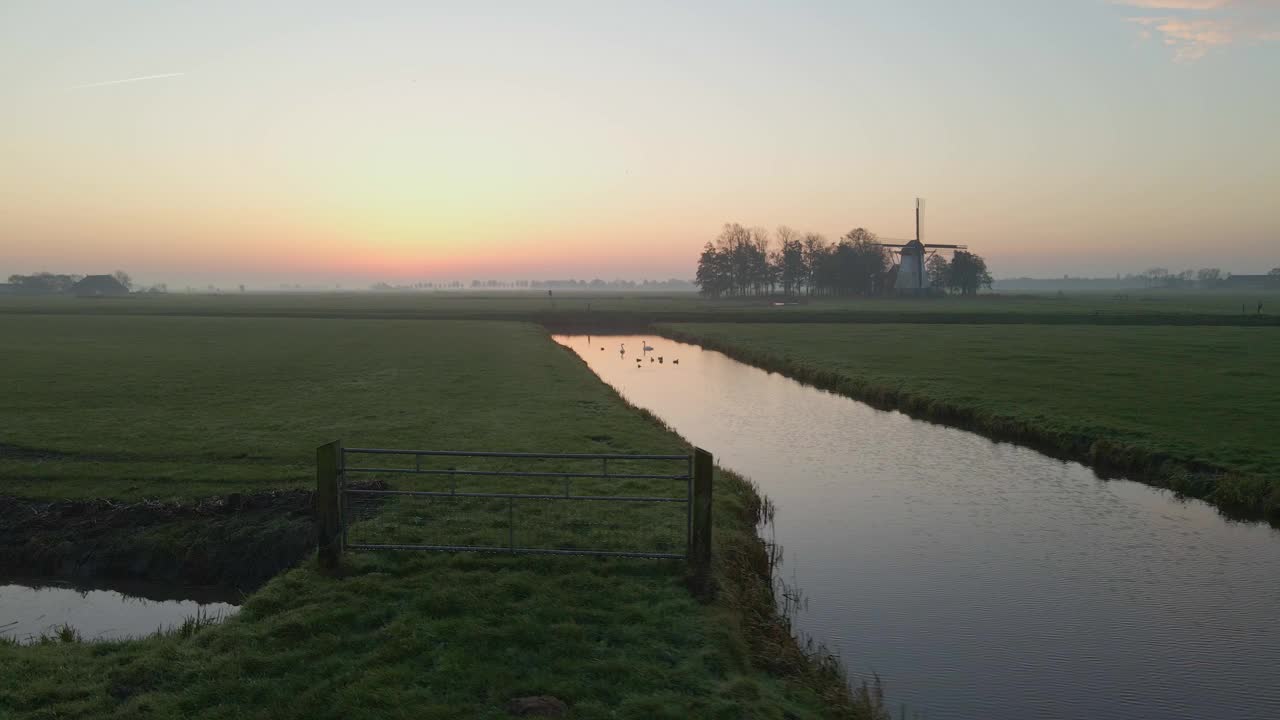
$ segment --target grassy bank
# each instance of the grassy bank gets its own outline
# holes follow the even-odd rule
[[[1280,428],[1280,376],[1274,365],[1280,354],[1280,333],[1268,328],[1123,328],[1039,326],[813,325],[692,324],[663,326],[664,334],[726,352],[738,359],[885,407],[1031,445],[1204,499],[1234,513],[1280,520],[1280,446],[1273,441]]]
[[[91,583],[100,580],[165,582],[180,586],[218,586],[230,590],[251,590],[314,553],[316,545],[312,492],[297,490],[266,492],[190,502],[87,500],[42,501],[0,495],[0,570],[5,576],[62,578]]]
[[[511,698],[547,694],[563,699],[575,718],[729,717],[862,717],[837,670],[800,652],[773,611],[766,551],[754,534],[762,500],[746,482],[722,474],[716,493],[716,600],[702,605],[687,593],[682,564],[664,561],[422,554],[351,554],[340,576],[320,574],[311,561],[270,581],[229,621],[200,631],[128,642],[0,647],[0,717],[188,717],[499,718]],[[193,498],[309,484],[315,445],[340,436],[352,445],[559,451],[666,452],[681,450],[681,440],[650,417],[629,407],[575,358],[530,324],[497,323],[9,316],[0,321],[6,359],[0,414],[0,493],[35,498]],[[637,512],[611,517],[603,529],[621,538],[648,533],[653,519]],[[468,518],[485,523],[482,507]]]

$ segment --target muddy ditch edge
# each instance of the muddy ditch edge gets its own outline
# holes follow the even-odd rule
[[[217,587],[250,592],[277,574],[296,565],[315,551],[314,492],[305,490],[279,490],[245,494],[235,494],[192,501],[37,500],[0,495],[0,576],[63,579],[83,582],[142,581]]]

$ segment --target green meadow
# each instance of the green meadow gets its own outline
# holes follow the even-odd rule
[[[778,324],[725,323],[666,325],[667,334],[725,351],[738,358],[879,404],[1009,439],[1021,440],[1117,471],[1143,473],[1148,479],[1212,501],[1223,507],[1280,516],[1280,371],[1280,329],[1265,327],[1179,327],[1062,325]]]
[[[692,292],[613,292],[579,291],[528,292],[516,291],[456,291],[377,293],[362,292],[190,295],[181,292],[95,300],[70,297],[0,297],[0,314],[142,315],[380,319],[517,320],[556,324],[638,327],[651,322],[827,322],[1022,323],[1280,325],[1280,302],[1275,293],[1239,293],[1148,290],[1097,293],[980,295],[972,298],[795,298],[784,303],[768,298],[705,299]],[[1257,302],[1264,301],[1264,314],[1256,314]]]
[[[336,577],[319,572],[312,560],[275,578],[245,599],[242,611],[222,624],[135,641],[0,646],[0,717],[415,718],[505,717],[510,698],[546,694],[567,702],[574,718],[733,717],[859,717],[838,671],[801,653],[775,616],[754,527],[764,509],[751,485],[724,473],[716,484],[716,599],[703,605],[689,593],[680,561],[477,555],[349,553]],[[353,446],[571,452],[686,453],[682,439],[623,401],[537,325],[498,322],[34,316],[0,317],[2,462],[0,493],[31,498],[183,498],[312,486],[316,445],[338,438]],[[668,512],[666,530],[683,528],[683,505],[573,519],[546,515],[522,529],[535,542],[557,543],[552,522],[565,519],[570,543],[652,544],[671,541],[658,515]],[[371,512],[354,530],[372,537],[406,537],[417,514]],[[479,541],[496,527],[492,508],[476,505],[461,510],[458,540]],[[625,490],[672,494],[671,488],[649,481]]]
[[[165,296],[93,301],[70,298],[0,298],[0,493],[13,504],[63,501],[196,503],[206,498],[312,488],[316,446],[340,438],[347,446],[603,453],[684,453],[684,441],[647,414],[628,406],[571,354],[551,341],[544,326],[636,328],[662,322],[662,331],[872,402],[1130,473],[1237,510],[1277,514],[1280,334],[1274,316],[1241,314],[1242,295],[1153,293],[810,302],[778,306],[762,301],[702,300],[690,294],[408,294]],[[725,717],[874,717],[874,704],[848,691],[836,665],[801,653],[774,612],[766,553],[754,534],[766,506],[750,484],[721,472],[716,484],[716,599],[704,605],[689,594],[680,562],[569,557],[349,553],[339,574],[323,574],[310,559],[246,596],[241,613],[222,623],[128,642],[0,644],[0,717],[351,717],[505,717],[509,698],[547,694],[566,700],[574,718]],[[550,505],[522,509],[516,524],[522,542],[548,547],[673,550],[681,540],[682,505],[582,514]],[[352,531],[356,540],[500,544],[508,526],[504,508],[485,500],[446,506],[403,499],[364,506]],[[196,545],[231,536],[259,549],[296,530],[304,519],[252,527],[266,510],[208,533],[184,520],[128,534],[128,552],[154,544]],[[611,488],[628,494],[679,494],[668,482],[639,480]],[[469,488],[559,490],[528,481],[471,479]],[[584,481],[578,491],[607,491]]]
[[[271,488],[313,486],[315,447],[340,438],[347,446],[532,451],[630,452],[672,447],[673,438],[627,432],[627,414],[607,412],[612,392],[559,351],[540,328],[528,324],[502,323],[231,318],[0,316],[0,351],[8,361],[0,387],[6,402],[0,411],[6,453],[0,463],[9,491],[32,498],[187,498]]]

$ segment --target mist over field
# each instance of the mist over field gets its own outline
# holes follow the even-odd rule
[[[1280,182],[1280,3],[1267,0],[588,2],[169,3],[6,0],[0,7],[0,664],[0,719],[648,719],[943,720],[1280,718],[1275,600],[1280,581]]]

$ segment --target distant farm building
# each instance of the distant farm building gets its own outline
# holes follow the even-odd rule
[[[1231,275],[1223,281],[1222,287],[1233,289],[1280,289],[1280,274],[1263,274],[1261,275]]]
[[[102,297],[125,296],[129,294],[129,289],[112,275],[91,275],[85,277],[73,286],[72,291],[77,297]]]

